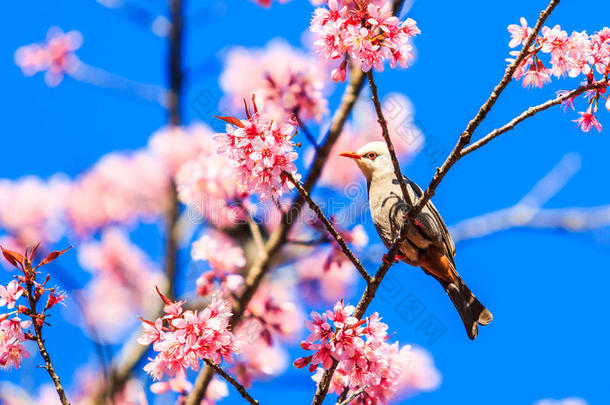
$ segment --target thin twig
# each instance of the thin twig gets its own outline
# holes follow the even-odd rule
[[[319,219],[325,226],[328,231],[339,245],[344,253],[354,265],[367,283],[367,284],[371,282],[371,277],[361,263],[348,246],[343,238],[328,219],[326,217],[319,206],[314,202],[309,194],[295,178],[291,173],[285,172],[284,173],[306,201],[310,208],[315,212]]]
[[[281,222],[277,229],[272,233],[265,245],[265,254],[260,256],[258,260],[251,266],[247,273],[244,291],[236,303],[230,325],[234,328],[240,321],[249,303],[264,277],[270,269],[272,260],[286,242],[290,230],[296,221],[305,202],[304,198],[300,194],[295,197],[290,208],[283,214]],[[341,99],[339,107],[333,115],[330,128],[326,137],[317,150],[309,172],[302,187],[308,192],[312,190],[320,176],[332,148],[341,134],[344,125],[355,103],[362,88],[365,76],[361,70],[356,69],[352,71],[350,82],[346,88]],[[186,405],[198,405],[204,397],[205,393],[214,373],[213,368],[207,367],[197,375],[193,390],[186,401]]]
[[[231,376],[222,369],[221,367],[211,360],[205,359],[205,363],[212,368],[229,383],[234,386],[244,399],[246,399],[250,404],[254,405],[258,405],[260,403],[250,395],[247,391],[244,386],[237,381]]]
[[[325,236],[323,236],[316,239],[308,240],[302,240],[288,239],[287,238],[286,243],[295,245],[306,246],[314,246],[330,242],[331,240],[332,239]]]
[[[345,400],[339,403],[336,404],[338,405],[347,405],[352,401],[355,399],[365,391],[368,387],[368,385],[365,385],[359,389],[351,395]]]
[[[25,271],[30,273],[29,277],[26,273],[26,293],[30,308],[30,316],[32,320],[35,334],[35,340],[38,346],[40,354],[44,360],[45,364],[43,367],[48,373],[53,381],[60,400],[63,405],[71,405],[67,398],[59,377],[56,372],[53,366],[49,355],[44,344],[44,340],[42,337],[42,328],[44,319],[40,317],[37,311],[37,301],[33,294],[33,283],[31,280],[34,276],[34,271],[29,264]]]
[[[434,194],[436,189],[449,170],[460,158],[462,149],[470,142],[472,135],[491,109],[502,92],[511,81],[514,73],[524,58],[528,55],[530,47],[534,42],[544,22],[559,2],[559,0],[551,0],[546,9],[542,11],[532,31],[519,54],[506,70],[504,75],[498,84],[497,84],[489,97],[481,107],[473,119],[469,122],[452,151],[440,168],[437,168],[435,175],[424,193],[408,213],[408,218],[414,218],[423,208]]]
[[[381,104],[378,97],[377,87],[374,81],[372,68],[367,74],[369,85],[371,89],[373,103],[376,111],[378,123],[380,124],[382,131],[382,135],[388,148],[393,166],[394,172],[398,182],[405,202],[409,201],[409,197],[406,184],[404,180],[396,154],[395,149],[391,141],[387,125],[387,122],[383,114]]]
[[[531,107],[526,110],[503,126],[492,131],[479,140],[471,144],[460,151],[458,159],[480,148],[488,143],[493,139],[498,136],[513,129],[518,124],[528,118],[533,116],[542,111],[559,104],[570,98],[575,97],[586,91],[607,86],[608,82],[607,78],[602,80],[576,88],[544,103]]]
[[[300,128],[308,140],[316,150],[319,148],[317,141],[311,132],[308,128],[300,118],[298,112],[298,110],[295,110],[294,115]]]

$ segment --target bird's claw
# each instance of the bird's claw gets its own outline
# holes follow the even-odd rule
[[[386,264],[390,264],[398,263],[398,260],[396,254],[391,260],[388,254],[383,254],[382,259],[382,261]]]

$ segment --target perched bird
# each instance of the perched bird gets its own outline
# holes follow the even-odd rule
[[[407,224],[407,235],[400,247],[396,258],[416,267],[420,267],[428,274],[434,277],[444,288],[458,312],[465,326],[469,338],[473,339],[477,336],[479,324],[486,325],[492,321],[492,315],[472,293],[457,273],[454,259],[455,246],[446,226],[434,205],[429,201],[415,219]],[[386,142],[371,142],[362,147],[356,152],[346,152],[339,155],[354,159],[366,178],[368,191],[370,211],[375,227],[385,246],[389,248],[398,236],[409,209],[423,193],[422,188],[404,176],[408,192],[408,201],[404,201],[400,186],[395,174]]]

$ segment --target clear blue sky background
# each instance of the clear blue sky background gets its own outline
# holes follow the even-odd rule
[[[404,287],[404,294],[413,293],[448,329],[433,345],[393,309],[396,303],[377,299],[372,308],[381,312],[401,342],[414,342],[430,350],[444,378],[439,390],[408,400],[412,404],[530,404],[543,397],[580,396],[593,405],[608,404],[609,328],[606,299],[610,276],[608,263],[610,235],[606,230],[581,235],[550,231],[513,230],[459,245],[457,261],[462,276],[494,313],[494,323],[482,329],[476,342],[469,341],[445,294],[433,280],[402,264],[390,272]],[[164,109],[67,79],[55,89],[47,88],[41,75],[26,79],[12,61],[16,47],[41,40],[51,25],[82,31],[84,43],[78,54],[83,61],[132,79],[150,83],[165,84],[166,41],[90,0],[48,2],[24,0],[4,3],[5,19],[0,28],[0,70],[2,74],[2,153],[0,177],[15,178],[31,173],[45,177],[59,171],[73,176],[86,169],[107,152],[142,147],[152,132],[167,122]],[[426,136],[434,136],[450,148],[503,73],[509,37],[505,27],[525,16],[532,24],[547,1],[509,1],[435,2],[416,0],[408,15],[417,21],[423,34],[414,41],[419,55],[412,69],[387,71],[377,77],[381,93],[396,91],[406,93],[413,102]],[[556,207],[602,205],[610,202],[607,176],[608,152],[610,145],[610,113],[602,111],[599,118],[607,129],[602,133],[583,134],[575,128],[576,112],[565,114],[557,107],[524,124],[459,163],[440,186],[434,200],[448,224],[515,203],[567,152],[578,152],[582,158],[582,171],[547,206]],[[230,45],[264,46],[270,38],[281,36],[296,46],[307,27],[312,8],[305,0],[299,0],[265,9],[245,0],[228,1],[224,6],[216,1],[186,1],[186,9],[198,17],[187,20],[186,61],[190,67],[207,60],[205,71],[186,85],[186,122],[198,116],[187,106],[202,90],[220,95],[217,79],[223,49]],[[524,90],[518,82],[511,84],[479,130],[480,135],[508,120],[525,108],[553,96],[556,90],[576,87],[576,80],[557,81],[543,90]],[[601,0],[560,3],[548,22],[569,30],[595,31],[609,23],[610,3]],[[57,326],[48,332],[49,345],[61,374],[70,377],[76,364],[92,358],[91,348],[77,330],[56,319]],[[306,371],[292,370],[275,382],[255,385],[252,393],[264,404],[309,402],[315,388]],[[424,187],[435,172],[425,157],[417,157],[404,171]],[[42,369],[35,369],[34,375],[12,375],[27,387],[34,381],[47,381]],[[144,233],[136,235],[156,258],[161,254],[158,243]],[[165,1],[151,0],[141,4],[164,13]],[[242,400],[233,394],[224,403],[238,403]],[[205,6],[221,13],[197,13]],[[338,89],[330,104],[336,107]],[[297,350],[291,353],[293,359],[301,353]],[[378,237],[369,229],[372,240]]]

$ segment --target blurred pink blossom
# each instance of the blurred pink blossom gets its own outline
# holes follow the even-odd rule
[[[0,226],[13,240],[13,244],[20,247],[17,251],[40,242],[44,244],[56,242],[61,236],[63,232],[62,218],[64,201],[69,190],[70,183],[62,175],[56,175],[45,182],[37,177],[31,176],[16,180],[10,180],[0,179]]]
[[[78,257],[81,266],[92,273],[93,277],[86,287],[86,301],[84,309],[86,323],[94,323],[105,340],[115,341],[123,336],[134,324],[136,314],[142,314],[155,296],[154,285],[163,286],[165,282],[163,274],[152,262],[145,252],[130,241],[128,235],[123,231],[117,228],[109,228],[102,233],[101,241],[92,241],[83,243],[79,248]]]
[[[238,223],[243,223],[246,215],[240,205],[247,195],[239,190],[235,178],[235,172],[232,166],[232,162],[226,154],[217,152],[218,145],[212,138],[212,132],[207,127],[199,126],[192,126],[190,130],[192,139],[189,148],[191,152],[189,159],[183,159],[188,152],[178,153],[171,160],[177,162],[183,160],[175,177],[179,200],[188,206],[191,211],[193,219],[205,219],[214,225],[222,228],[231,227]]]
[[[256,94],[256,99],[260,109],[276,120],[286,120],[291,118],[294,113],[302,120],[315,120],[319,122],[328,112],[327,101],[323,95],[323,90],[328,81],[326,72],[314,56],[292,47],[288,44],[280,40],[273,40],[263,49],[251,49],[240,47],[232,48],[228,53],[224,70],[220,79],[220,83],[232,107],[236,109],[243,106],[244,99],[250,100],[252,94]]]
[[[73,73],[78,67],[79,61],[74,52],[82,45],[82,35],[77,31],[73,30],[65,33],[58,27],[52,27],[48,30],[45,42],[40,44],[33,44],[20,47],[17,49],[14,56],[16,64],[21,68],[24,75],[29,76],[33,75],[41,71],[46,71],[45,76],[45,81],[49,87],[56,87],[63,80],[63,75]]]
[[[227,236],[219,232],[212,231],[203,235],[191,245],[191,257],[195,260],[203,260],[208,262],[210,270],[204,272],[197,280],[197,294],[204,296],[215,293],[219,289],[222,291],[236,292],[239,287],[243,284],[243,279],[242,275],[237,273],[246,265],[246,259],[242,248],[237,245]]]
[[[146,151],[138,151],[130,155],[118,153],[112,153],[104,156],[93,168],[76,179],[73,186],[69,192],[66,201],[67,217],[72,227],[77,234],[83,236],[109,225],[129,223],[138,220],[152,220],[157,218],[163,211],[167,201],[169,186],[169,175],[164,169],[158,158]]]

